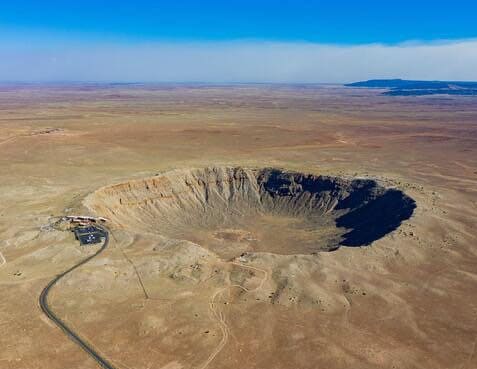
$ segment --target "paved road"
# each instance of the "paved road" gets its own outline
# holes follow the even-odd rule
[[[97,352],[75,332],[71,329],[53,312],[48,304],[48,294],[52,288],[60,279],[80,266],[86,263],[105,250],[109,242],[109,233],[107,229],[100,226],[105,232],[105,239],[101,248],[93,255],[89,256],[62,273],[58,275],[52,280],[49,283],[42,292],[39,299],[39,303],[42,310],[46,315],[50,319],[74,342],[90,355],[103,369],[115,369],[115,367],[105,359]]]

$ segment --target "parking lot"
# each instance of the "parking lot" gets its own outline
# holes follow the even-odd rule
[[[105,231],[97,227],[93,226],[87,226],[85,227],[75,227],[74,231],[76,239],[79,240],[80,244],[83,245],[95,244],[100,243],[105,236]]]

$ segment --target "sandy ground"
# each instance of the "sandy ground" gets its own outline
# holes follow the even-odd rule
[[[228,261],[191,242],[166,239],[152,233],[138,234],[129,229],[113,228],[111,246],[103,255],[71,274],[52,291],[51,304],[66,321],[119,368],[441,368],[472,369],[477,365],[477,99],[462,97],[384,97],[377,91],[346,89],[335,86],[73,86],[1,86],[0,90],[0,330],[0,368],[96,368],[96,364],[43,317],[38,305],[38,295],[51,278],[92,251],[78,246],[72,234],[48,228],[52,216],[84,211],[83,199],[98,188],[175,169],[216,165],[279,167],[311,173],[377,178],[388,186],[397,187],[416,200],[417,207],[412,218],[402,224],[399,229],[365,248],[346,248],[313,256],[258,253],[241,260]]]

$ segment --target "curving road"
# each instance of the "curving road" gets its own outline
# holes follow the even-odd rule
[[[102,229],[105,233],[105,239],[103,244],[97,252],[90,256],[89,256],[62,273],[58,275],[52,280],[48,284],[43,290],[39,298],[39,303],[42,310],[48,318],[54,322],[69,338],[83,349],[87,353],[104,369],[115,369],[115,367],[105,359],[86,342],[76,333],[71,329],[53,312],[48,304],[48,294],[52,288],[60,279],[66,275],[95,257],[105,250],[109,242],[109,232],[105,227],[97,226],[97,227]]]

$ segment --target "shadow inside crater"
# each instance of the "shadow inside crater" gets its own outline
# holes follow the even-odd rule
[[[415,201],[398,189],[386,189],[373,180],[365,179],[356,179],[349,182],[350,186],[346,186],[346,181],[336,177],[315,176],[281,171],[276,169],[264,170],[258,180],[264,192],[273,197],[289,197],[297,199],[308,193],[314,198],[323,198],[323,194],[327,194],[338,201],[332,212],[345,212],[337,217],[335,223],[337,227],[348,229],[337,246],[329,250],[335,250],[340,246],[358,247],[367,246],[398,228],[402,222],[410,218],[416,207]]]
[[[355,247],[368,245],[398,228],[403,221],[409,219],[412,215],[416,206],[415,201],[399,190],[389,189],[383,195],[360,206],[336,219],[336,223],[337,227],[343,227],[351,230],[342,236],[343,238],[339,245]]]

